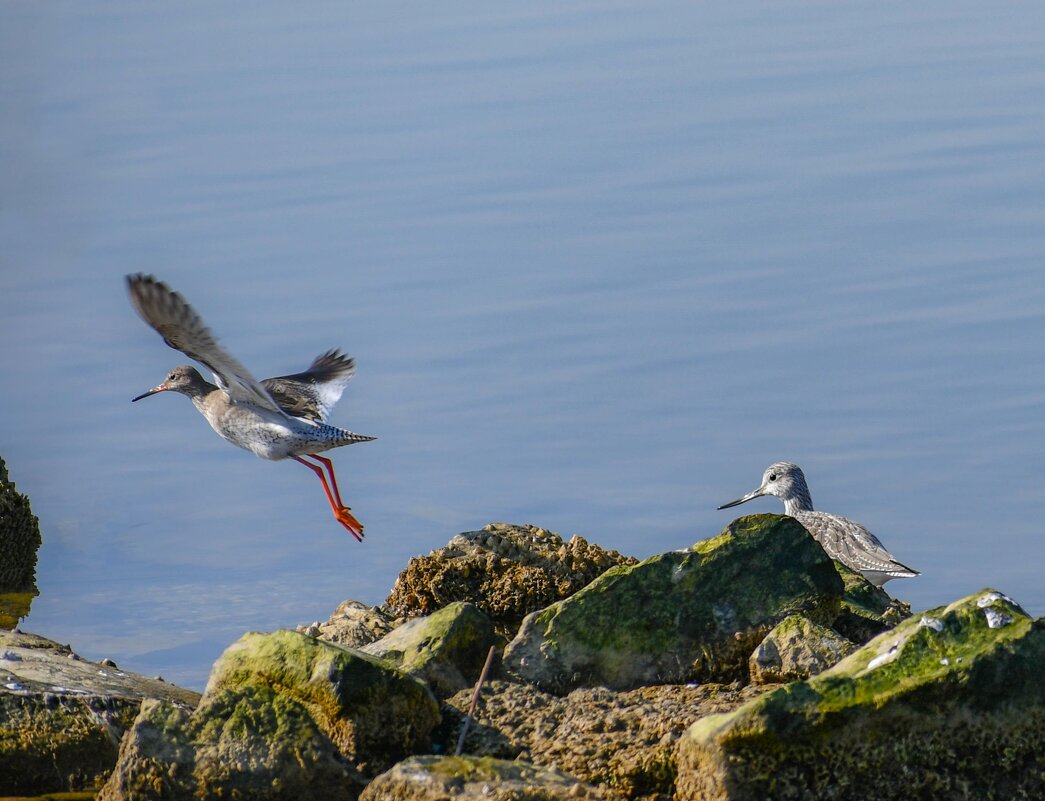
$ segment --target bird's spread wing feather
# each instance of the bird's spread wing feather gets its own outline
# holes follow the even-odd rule
[[[247,369],[221,347],[200,317],[182,296],[154,277],[142,274],[127,276],[130,300],[142,319],[159,333],[168,345],[207,367],[214,375],[218,385],[233,401],[250,403],[278,414],[285,414],[265,389],[253,377]]]
[[[355,361],[336,350],[330,350],[316,358],[305,371],[295,374],[265,379],[261,384],[286,413],[292,416],[318,422],[324,421],[343,393],[344,389],[355,373]]]

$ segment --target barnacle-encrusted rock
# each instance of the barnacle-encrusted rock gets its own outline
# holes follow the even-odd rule
[[[355,799],[367,780],[409,754],[429,749],[430,733],[439,720],[438,704],[426,686],[383,660],[287,630],[267,634],[249,633],[227,649],[213,668],[200,705],[191,715],[161,703],[144,708],[131,734],[123,740],[117,767],[102,793],[99,801],[169,799],[249,798],[258,801],[270,799]]]
[[[538,765],[556,766],[593,785],[614,789],[627,799],[670,797],[674,786],[676,744],[690,723],[704,715],[733,709],[766,691],[765,687],[730,685],[659,685],[618,693],[605,688],[577,689],[564,698],[542,692],[531,686],[497,680],[484,686],[478,711],[464,742],[464,753],[508,759],[521,759]],[[471,691],[462,691],[444,703],[444,720],[437,737],[444,750],[452,751],[457,742],[463,718],[470,705]]]
[[[1045,685],[1040,678],[1045,658],[1045,619],[1032,620],[1018,605],[994,590],[986,590],[953,603],[912,617],[865,645],[840,663],[810,679],[785,686],[727,714],[709,716],[695,723],[679,741],[677,799],[688,801],[784,801],[815,798],[863,801],[870,795],[881,801],[899,801],[913,798],[982,799],[1043,798],[1041,754],[1045,748]]]
[[[528,616],[504,655],[503,665],[507,675],[561,694],[579,686],[603,685],[617,690],[658,683],[746,680],[748,656],[774,624],[791,614],[801,613],[819,622],[829,622],[837,613],[844,584],[824,550],[795,519],[780,515],[755,515],[736,519],[720,535],[697,543],[691,549],[654,556],[637,565],[614,567],[575,595]]]
[[[505,642],[496,636],[491,621],[471,603],[456,602],[430,615],[408,621],[381,639],[362,647],[362,651],[390,661],[407,673],[425,681],[438,697],[445,697],[474,684],[480,673],[491,645]]]
[[[412,559],[400,574],[386,602],[398,614],[410,617],[429,614],[455,601],[472,602],[492,620],[500,633],[512,636],[525,615],[575,593],[609,568],[621,564],[633,564],[636,560],[588,543],[583,537],[575,536],[566,542],[557,534],[535,526],[492,523],[480,530],[457,535],[444,547]]]
[[[0,628],[9,629],[14,628],[20,618],[28,614],[32,599],[38,592],[35,583],[35,570],[41,537],[37,518],[32,513],[29,500],[25,495],[18,493],[14,483],[10,481],[6,465],[0,457]]]
[[[359,648],[380,639],[390,633],[396,627],[396,619],[381,607],[372,607],[356,600],[346,600],[341,603],[326,622],[300,626],[296,630],[311,636],[352,648]]]
[[[362,801],[445,801],[452,798],[458,801],[574,801],[581,798],[596,801],[616,801],[619,797],[612,793],[592,787],[556,769],[538,767],[524,762],[499,760],[488,757],[418,756],[404,761],[374,780],[360,797]]]

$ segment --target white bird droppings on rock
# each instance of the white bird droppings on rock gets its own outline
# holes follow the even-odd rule
[[[897,641],[884,653],[877,656],[868,662],[867,669],[872,670],[895,659],[900,652],[901,641]]]
[[[919,627],[925,627],[930,628],[934,631],[939,632],[943,631],[944,625],[941,619],[924,616],[919,620]]]
[[[1001,600],[1013,605],[1017,605],[1012,599],[1005,595],[997,592],[989,592],[977,600],[977,605],[982,608],[992,605],[997,601]]]
[[[1013,618],[1009,615],[992,607],[988,606],[983,609],[987,621],[988,627],[992,629],[1006,626],[1013,622]]]

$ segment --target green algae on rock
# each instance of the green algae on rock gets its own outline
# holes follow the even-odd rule
[[[390,663],[357,650],[340,647],[286,629],[267,634],[247,633],[225,651],[212,668],[200,707],[205,707],[220,690],[238,692],[251,687],[268,687],[304,706],[336,745],[365,774],[374,775],[408,754],[426,749],[430,732],[439,721],[438,704],[424,683],[409,676]]]
[[[585,798],[595,801],[616,801],[619,797],[611,792],[590,786],[556,769],[538,767],[525,762],[502,760],[486,757],[418,756],[407,759],[371,782],[360,797],[360,801],[445,801],[451,797],[460,801],[572,801]]]
[[[202,699],[192,715],[159,703],[144,708],[132,732],[124,740],[116,770],[104,789],[100,801],[167,799],[251,798],[260,801],[356,798],[367,780],[409,754],[429,749],[431,731],[439,721],[438,705],[427,686],[384,660],[292,631],[282,630],[268,634],[248,633],[227,649],[214,665]]]
[[[680,742],[677,799],[688,801],[757,801],[819,798],[899,801],[912,798],[983,799],[1041,798],[1044,787],[1040,759],[1045,743],[1045,685],[1040,680],[1041,665],[1045,662],[1045,620],[1032,620],[1013,601],[992,590],[987,590],[911,618],[873,640],[830,669],[806,681],[797,682],[763,696],[732,713],[707,717],[692,725]]]
[[[99,801],[137,801],[141,799],[169,799],[177,801],[218,798],[248,798],[254,801],[295,801],[314,798],[335,801],[353,801],[365,783],[307,712],[303,706],[266,688],[257,687],[244,692],[219,692],[196,715],[157,700],[146,702],[128,735],[122,741],[117,768],[99,796]]]
[[[10,481],[5,461],[0,457],[0,629],[13,629],[20,619],[28,614],[32,600],[38,593],[35,583],[35,570],[38,552],[42,541],[37,518],[32,513],[29,500],[25,495],[18,493],[15,484]]]
[[[376,642],[363,646],[360,650],[392,662],[409,674],[425,681],[437,696],[443,698],[475,683],[491,646],[504,641],[496,636],[491,622],[473,603],[455,602],[429,616],[410,620]]]
[[[748,656],[773,625],[790,614],[802,613],[819,622],[829,622],[837,613],[844,584],[826,553],[797,521],[782,515],[763,514],[738,518],[716,537],[696,543],[691,549],[654,556],[636,565],[612,568],[574,596],[527,616],[519,633],[504,652],[504,668],[509,675],[561,694],[579,686],[602,685],[617,689],[672,682],[746,680]]]
[[[766,636],[755,650],[749,661],[750,680],[758,684],[786,682],[805,679],[817,674],[836,663],[855,650],[857,646],[831,629],[818,624],[801,615],[792,615],[778,623]]]
[[[910,605],[892,597],[883,589],[872,584],[859,573],[851,570],[840,562],[835,561],[835,567],[846,585],[839,614],[831,624],[831,628],[854,643],[862,644],[894,626],[911,615]]]
[[[115,766],[121,735],[131,726],[145,697],[169,699],[194,706],[200,695],[163,682],[79,658],[68,647],[29,633],[0,631],[0,768],[0,794],[36,795],[40,793],[87,789],[93,791]]]

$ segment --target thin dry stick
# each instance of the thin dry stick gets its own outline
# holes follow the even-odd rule
[[[478,702],[482,686],[492,663],[495,651],[495,646],[491,646],[488,653],[485,663],[474,689],[469,710],[464,720],[455,752],[455,756],[460,756],[463,748],[466,735]]]

